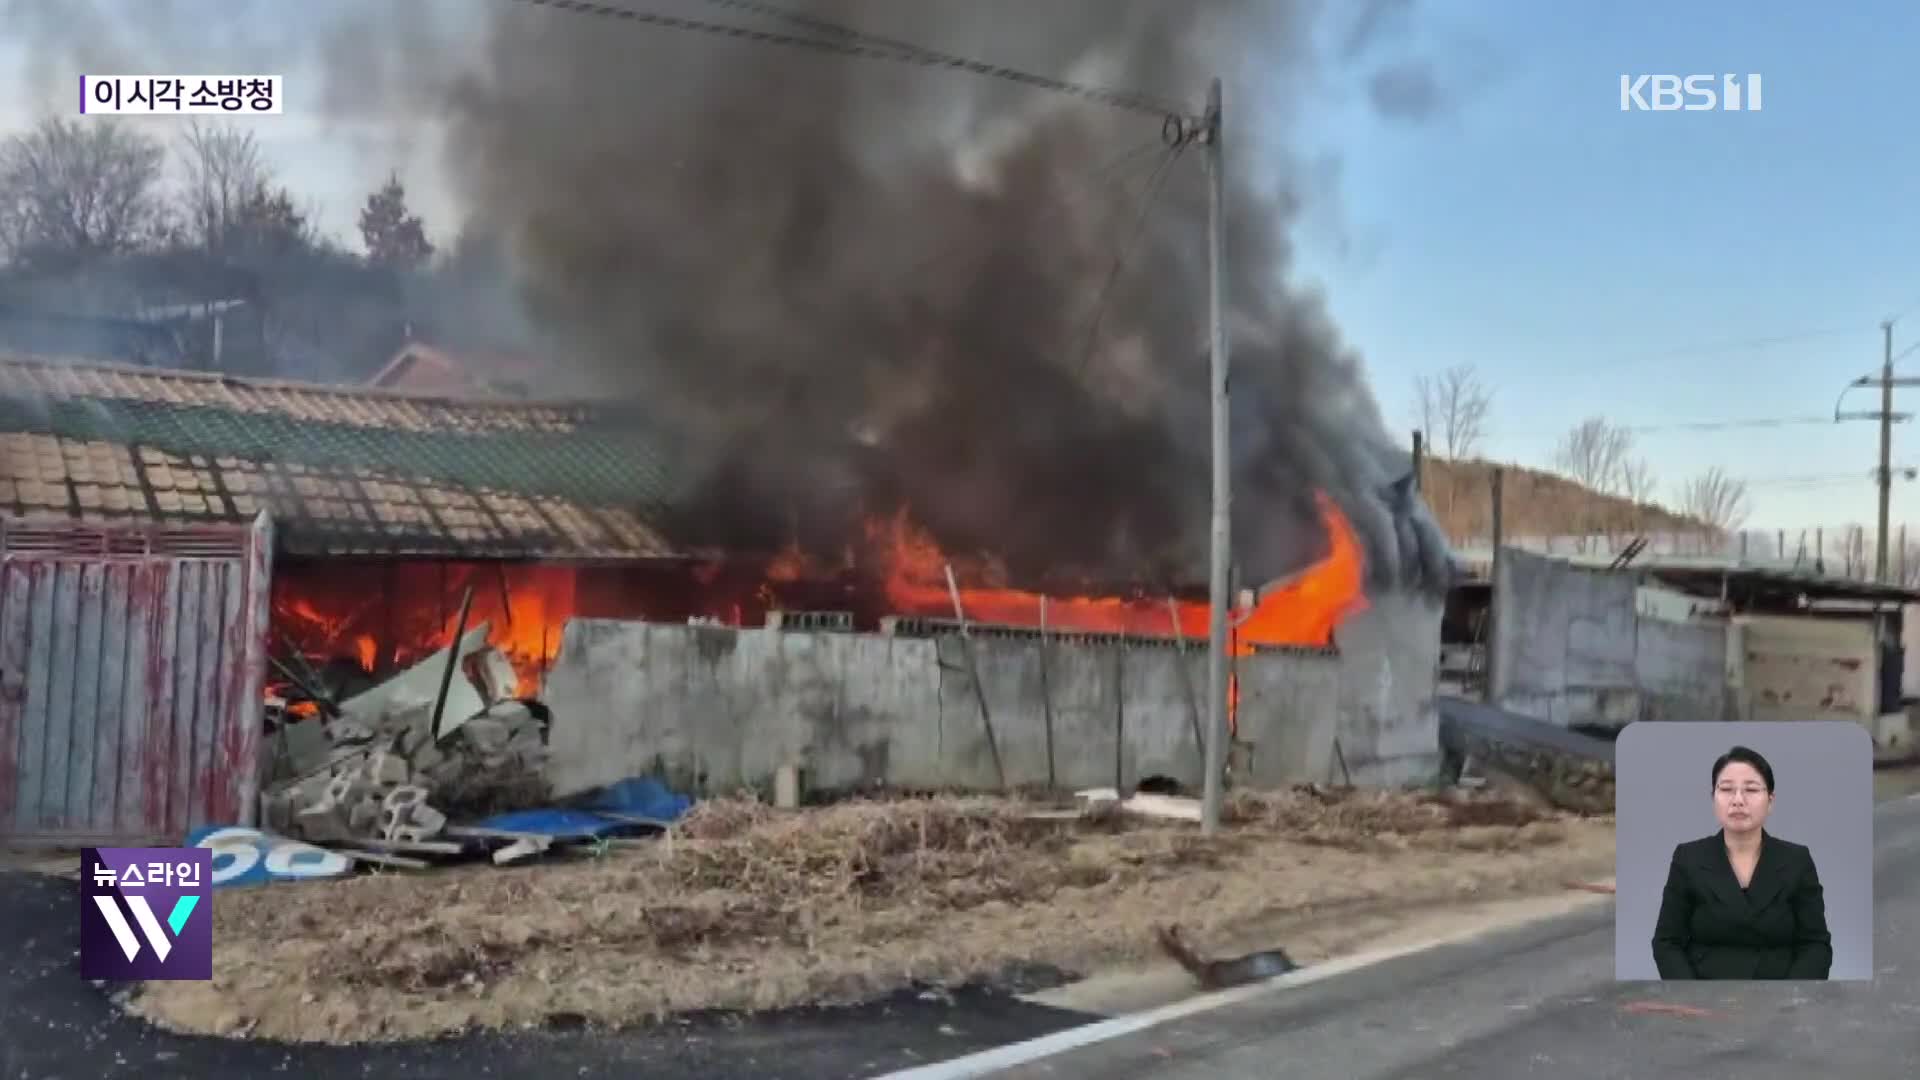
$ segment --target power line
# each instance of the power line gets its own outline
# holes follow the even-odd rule
[[[849,40],[832,41],[634,9],[586,0],[511,0],[527,6],[769,44],[784,45],[855,58],[892,61],[967,72],[1073,96],[1124,110],[1160,117],[1199,117],[1199,110],[1148,95],[1093,86],[900,43],[881,45],[878,39],[864,34]]]
[[[1806,414],[1766,417],[1733,418],[1618,425],[1617,429],[1634,435],[1682,433],[1714,433],[1728,431],[1759,429],[1772,429],[1797,426],[1832,426],[1835,422],[1834,416]],[[1573,425],[1553,432],[1536,431],[1520,436],[1531,438],[1563,438]]]
[[[743,11],[853,40],[897,50],[911,55],[924,56],[937,55],[933,51],[911,43],[874,34],[815,16],[752,0],[700,0],[712,6]]]
[[[1077,368],[1077,374],[1084,376],[1094,354],[1105,309],[1113,288],[1144,228],[1148,216],[1175,162],[1188,142],[1183,140],[1172,146],[1161,160],[1143,197],[1130,232],[1116,252],[1107,276],[1097,297]]]
[[[1801,343],[1863,332],[1874,328],[1862,325],[1848,325],[1760,337],[1733,339],[1715,343],[1705,343],[1680,347],[1659,352],[1645,354],[1645,358],[1650,359],[1775,347],[1781,345]]]
[[[1771,428],[1805,425],[1830,425],[1835,422],[1832,416],[1804,415],[1798,416],[1767,417],[1680,422],[1627,426],[1623,429],[1633,434],[1675,432],[1709,432],[1744,429]]]
[[[1824,490],[1866,482],[1876,482],[1876,470],[1864,470],[1856,472],[1747,477],[1742,480],[1750,487],[1758,487],[1776,490]],[[1891,470],[1896,479],[1911,481],[1920,478],[1920,466],[1893,466]]]

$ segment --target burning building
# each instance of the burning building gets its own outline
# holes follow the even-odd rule
[[[1198,714],[1180,649],[1203,630],[1208,455],[1202,169],[1163,141],[1166,119],[897,59],[910,41],[997,44],[996,62],[1129,87],[1185,114],[1213,74],[1225,77],[1237,163],[1228,183],[1227,316],[1233,347],[1234,552],[1242,583],[1279,582],[1239,627],[1239,722],[1255,778],[1404,779],[1434,755],[1430,696],[1448,552],[1408,483],[1409,456],[1385,430],[1362,369],[1316,298],[1293,284],[1290,232],[1309,203],[1290,139],[1307,99],[1344,65],[1411,64],[1377,54],[1391,5],[1363,5],[1331,54],[1314,44],[1337,7],[1231,0],[1199,7],[1134,0],[934,5],[815,0],[784,13],[790,33],[874,41],[868,61],[719,34],[693,39],[559,9],[505,5],[450,37],[357,31],[326,59],[324,107],[439,135],[451,188],[488,297],[438,321],[501,326],[502,350],[566,359],[534,374],[533,396],[552,398],[563,375],[589,404],[457,398],[28,363],[7,364],[8,472],[0,509],[85,520],[241,522],[263,509],[276,525],[272,634],[331,666],[338,687],[378,677],[444,642],[465,596],[531,688],[556,701],[556,768],[644,770],[665,762],[721,783],[759,778],[774,758],[807,757],[821,782],[932,782],[998,758],[988,782],[1094,774],[1129,777],[1190,770]],[[978,665],[952,655],[955,593],[966,619],[1014,627],[980,641]],[[417,350],[388,382],[443,386]],[[820,613],[824,629],[762,626],[769,611]],[[1020,740],[1048,748],[1046,769],[1006,760]]]
[[[554,768],[561,781],[666,769],[714,785],[763,779],[754,752],[803,762],[820,785],[1059,782],[1088,777],[1196,776],[1206,603],[1189,590],[1025,583],[995,558],[947,554],[906,507],[868,517],[854,542],[827,556],[790,542],[775,550],[682,548],[664,530],[688,500],[665,429],[630,406],[464,399],[17,357],[0,360],[0,512],[15,526],[61,521],[111,529],[243,527],[265,515],[274,540],[254,585],[266,602],[260,642],[222,652],[220,663],[263,665],[265,653],[300,652],[336,699],[370,686],[449,643],[463,601],[518,670],[521,691],[557,702]],[[1330,544],[1319,558],[1237,617],[1239,723],[1243,744],[1283,720],[1297,743],[1261,772],[1303,776],[1334,748],[1346,661],[1332,647],[1377,618],[1365,590],[1364,546],[1335,502],[1320,501]],[[98,765],[55,763],[49,745],[77,754],[85,732],[53,733],[76,714],[62,689],[91,683],[85,671],[42,679],[72,633],[107,633],[115,576],[86,577],[116,558],[111,540],[100,551],[37,552],[53,569],[45,583],[14,573],[0,589],[0,618],[16,656],[0,712],[0,743],[38,748],[12,757],[14,793],[37,761],[49,791]],[[690,657],[705,656],[714,686],[731,681],[785,734],[768,739],[737,706],[716,710]],[[982,720],[999,731],[991,777],[956,747]],[[955,606],[981,637],[968,666],[952,657]],[[927,737],[916,725],[970,701],[983,715]],[[261,703],[227,695],[219,724],[258,724]],[[300,689],[256,669],[243,681],[300,706]],[[1366,776],[1378,757],[1351,733],[1342,764]],[[1052,684],[1039,694],[994,688],[996,663],[1003,677]],[[811,683],[796,682],[795,648],[813,657]],[[201,609],[240,603],[229,593],[205,593]],[[178,652],[197,628],[166,630]],[[202,621],[198,630],[230,636],[226,620]],[[177,590],[159,603],[180,610],[193,598]],[[635,653],[618,642],[633,634],[654,644]],[[844,724],[855,715],[866,728],[853,745]],[[768,626],[770,613],[818,613]],[[1046,770],[1021,751],[1045,746]],[[112,663],[105,645],[80,662]],[[892,699],[860,704],[877,687]],[[41,818],[16,809],[15,827]]]

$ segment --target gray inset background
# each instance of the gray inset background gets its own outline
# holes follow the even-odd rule
[[[1765,757],[1775,773],[1776,801],[1765,828],[1772,835],[1809,847],[1822,883],[1834,956],[1830,980],[1870,980],[1872,976],[1873,771],[1871,738],[1862,726],[1844,721],[1788,722],[1646,722],[1627,725],[1616,745],[1616,979],[1656,981],[1660,977],[1652,955],[1651,939],[1675,845],[1717,833],[1711,793],[1712,763],[1733,745],[1747,745]]]

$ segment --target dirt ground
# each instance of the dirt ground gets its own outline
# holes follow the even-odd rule
[[[1218,954],[1284,945],[1299,963],[1313,964],[1449,906],[1566,892],[1566,882],[1612,876],[1613,820],[1557,816],[1494,799],[1303,791],[1235,797],[1220,836],[1202,838],[1194,825],[1116,817],[1094,822],[1033,819],[1034,803],[954,798],[858,802],[788,813],[733,799],[699,804],[670,837],[522,867],[473,866],[226,891],[215,896],[215,978],[210,982],[150,982],[132,1001],[133,1010],[173,1030],[333,1043],[428,1036],[466,1029],[584,1022],[617,1025],[705,1009],[754,1011],[804,1004],[848,1003],[919,983],[958,985],[1033,964],[1084,974],[1140,965],[1152,958],[1154,924],[1176,918],[1196,944]]]

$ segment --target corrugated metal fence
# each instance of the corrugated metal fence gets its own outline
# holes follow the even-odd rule
[[[103,526],[0,518],[0,841],[31,843],[179,843],[186,830],[205,823],[251,824],[255,815],[272,544],[270,524],[264,514],[251,526]]]

